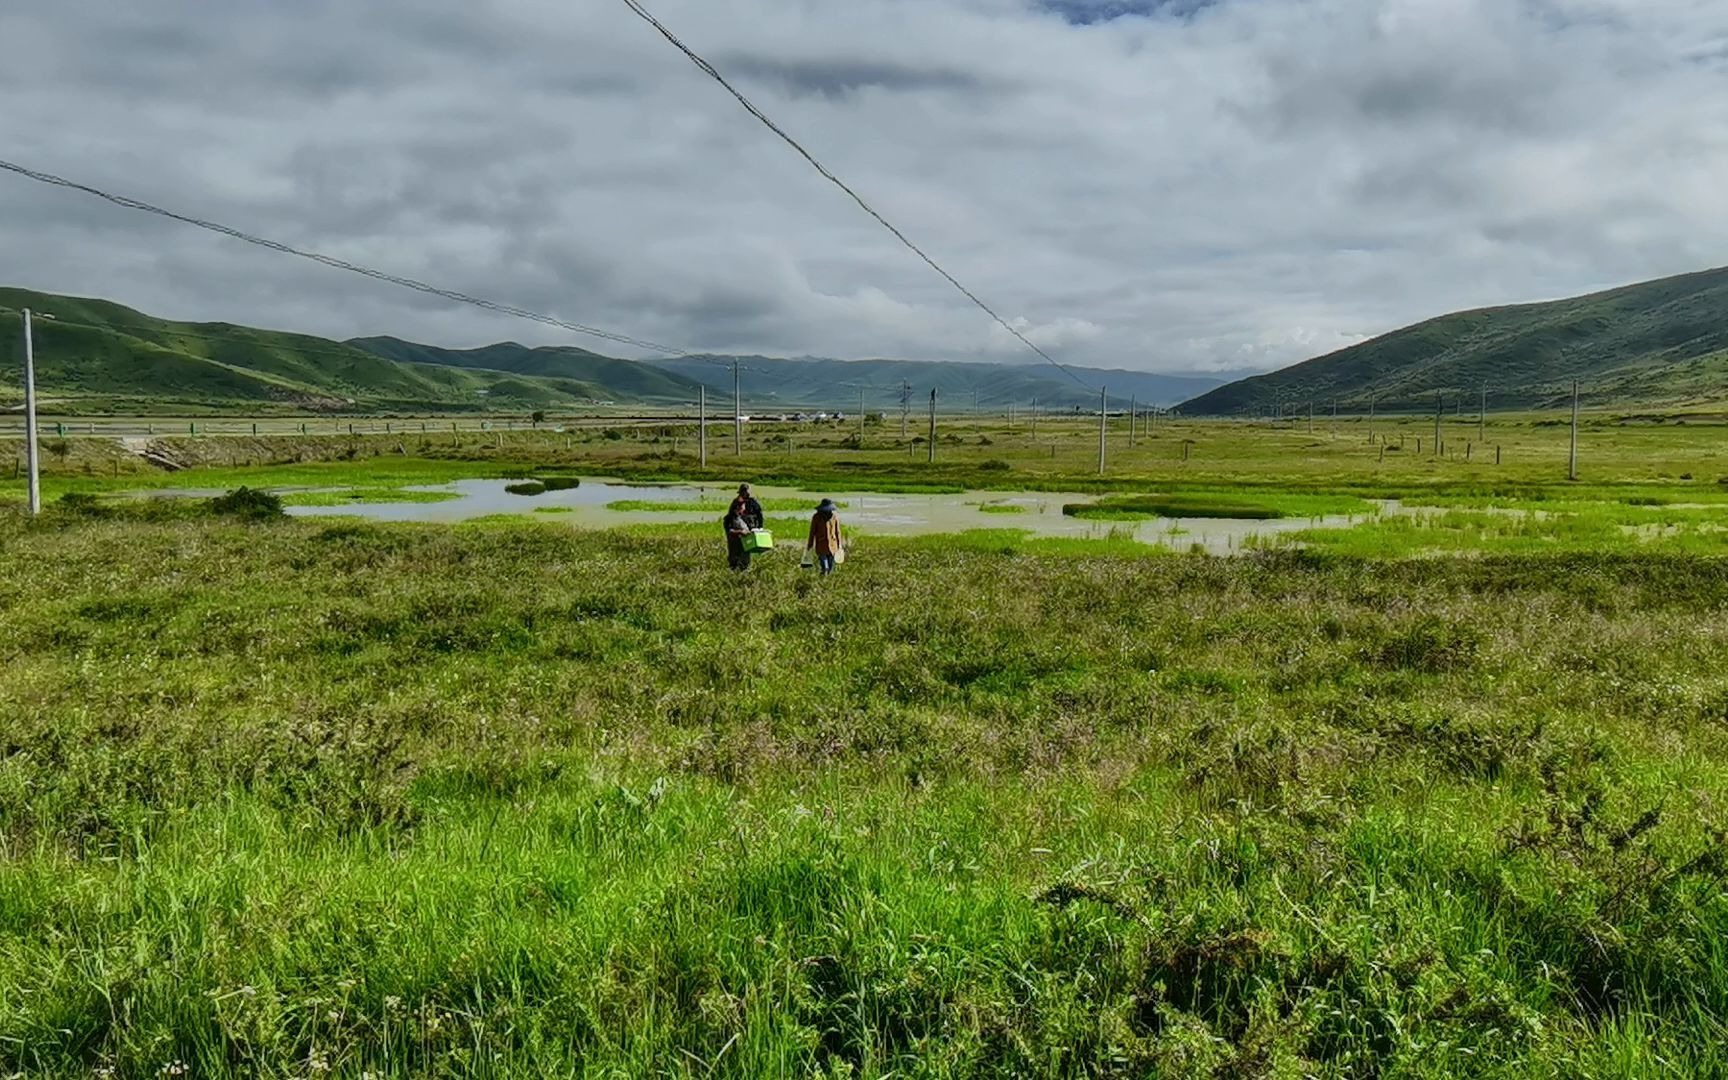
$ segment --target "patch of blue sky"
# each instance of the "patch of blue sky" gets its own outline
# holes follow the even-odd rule
[[[1038,9],[1059,15],[1073,25],[1091,25],[1128,17],[1144,17],[1185,18],[1215,4],[1221,0],[1033,0]]]

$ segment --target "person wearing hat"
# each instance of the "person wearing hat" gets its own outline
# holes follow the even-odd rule
[[[826,498],[821,501],[812,518],[807,540],[807,551],[814,551],[821,574],[826,575],[831,574],[837,562],[843,560],[843,540],[839,522],[836,515],[837,505],[830,499]]]
[[[737,495],[732,504],[728,514],[735,512],[740,514],[751,529],[764,528],[765,518],[762,506],[752,495],[750,485],[744,482],[739,486]]]

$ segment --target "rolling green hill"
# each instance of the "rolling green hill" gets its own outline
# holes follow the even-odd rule
[[[850,361],[821,358],[774,358],[758,356],[695,356],[646,361],[650,365],[709,385],[711,399],[717,394],[729,401],[733,390],[731,364],[735,358],[742,364],[741,389],[747,407],[760,410],[778,405],[855,410],[862,388],[867,411],[898,410],[901,383],[910,384],[915,409],[927,401],[930,388],[937,388],[943,408],[968,409],[976,396],[980,408],[1001,411],[1011,403],[1022,410],[1036,401],[1044,408],[1096,410],[1099,386],[1107,388],[1112,409],[1127,407],[1132,396],[1142,404],[1171,405],[1221,384],[1220,378],[1070,367],[1086,386],[1047,365],[871,359]]]
[[[21,396],[15,374],[22,362],[16,312],[26,307],[55,316],[37,322],[38,388],[54,412],[420,411],[561,409],[610,402],[683,406],[693,401],[704,383],[717,414],[730,406],[732,357],[702,356],[635,362],[568,346],[534,347],[508,342],[460,351],[385,336],[343,341],[221,323],[187,323],[159,319],[111,302],[0,288],[0,408],[16,407]],[[1080,383],[1045,365],[786,358],[742,357],[745,408],[756,413],[796,408],[854,409],[862,388],[870,411],[898,409],[901,383],[910,384],[913,407],[920,407],[935,386],[944,409],[1027,407],[1036,402],[1046,410],[1095,409],[1098,386],[1107,386],[1112,409],[1125,408],[1132,397],[1142,404],[1168,405],[1218,385],[1220,378],[1074,368]]]
[[[697,394],[696,382],[651,365],[610,357],[572,346],[528,347],[511,341],[468,350],[455,350],[419,344],[392,337],[372,337],[349,340],[346,344],[380,357],[403,362],[446,366],[469,370],[491,370],[544,379],[569,380],[604,389],[605,395],[621,400],[691,401]]]
[[[1684,405],[1728,399],[1728,267],[1622,287],[1573,299],[1469,311],[1439,317],[1279,371],[1231,383],[1183,404],[1183,412],[1196,415],[1258,414],[1275,407],[1305,409],[1310,402],[1323,409],[1334,399],[1349,408],[1364,409],[1371,400],[1383,411],[1432,410],[1437,399],[1475,398],[1486,387],[1490,409],[1551,407],[1569,401],[1572,379],[1579,379],[1585,403],[1601,405]]]
[[[589,366],[487,369],[480,366],[422,362],[404,342],[403,357],[307,335],[263,330],[223,323],[182,323],[159,319],[110,302],[0,287],[0,393],[0,407],[15,405],[22,395],[14,374],[22,365],[17,311],[26,307],[55,316],[36,321],[38,392],[57,410],[157,411],[169,408],[226,411],[288,410],[521,410],[580,406],[599,400],[632,400],[668,396],[687,399],[696,389],[657,370],[600,356]]]

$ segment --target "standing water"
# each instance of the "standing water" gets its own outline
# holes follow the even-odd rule
[[[1197,546],[1215,554],[1240,550],[1251,540],[1317,527],[1344,527],[1362,519],[1358,516],[1249,520],[1214,518],[1163,518],[1121,522],[1086,520],[1063,515],[1064,504],[1093,501],[1098,496],[1079,493],[976,491],[954,494],[896,494],[836,491],[812,492],[795,488],[752,485],[754,495],[770,506],[769,519],[808,518],[821,497],[832,497],[843,505],[840,515],[844,527],[869,534],[895,536],[947,534],[983,529],[1020,531],[1035,537],[1097,538],[1122,537],[1183,551]],[[409,490],[451,493],[457,498],[431,503],[354,503],[337,506],[291,507],[289,513],[299,516],[356,516],[385,521],[454,522],[502,514],[532,515],[589,529],[630,525],[714,522],[718,534],[718,518],[736,490],[732,486],[684,484],[647,485],[584,477],[578,486],[528,497],[505,490],[517,480],[473,479]],[[613,509],[611,504],[629,501],[665,504],[667,509]],[[692,504],[689,510],[669,508],[678,503]],[[792,504],[806,504],[808,509],[782,509]]]

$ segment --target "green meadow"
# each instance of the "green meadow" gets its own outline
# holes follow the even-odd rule
[[[1498,419],[1502,465],[1478,448],[1415,456],[1433,421],[1341,421],[1338,431],[1185,422],[1114,439],[1100,477],[1094,426],[954,424],[958,444],[899,444],[892,429],[769,432],[701,469],[688,437],[647,428],[447,447],[381,439],[206,441],[197,468],[163,474],[81,441],[46,457],[48,512],[27,519],[15,480],[0,486],[0,824],[0,1076],[1324,1076],[1728,1076],[1728,456],[1720,420],[1590,417],[1578,484],[1566,481],[1566,431],[1535,415]],[[129,500],[137,490],[296,487],[387,493],[467,476],[577,476],[796,484],[835,492],[889,489],[1088,492],[1131,513],[1235,506],[1301,519],[1360,514],[1220,557],[1165,551],[1126,537],[1038,539],[1015,527],[906,540],[854,533],[847,563],[824,580],[779,551],[732,575],[712,527],[666,523],[590,532],[537,512],[448,526],[232,516],[197,498]]]

